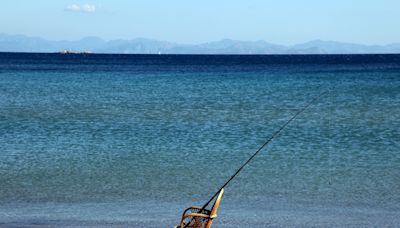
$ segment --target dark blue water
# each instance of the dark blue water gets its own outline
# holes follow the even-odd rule
[[[93,55],[19,54],[1,53],[0,58],[0,226],[41,224],[53,226],[76,225],[131,225],[135,227],[168,227],[178,222],[182,210],[187,206],[204,203],[231,174],[276,130],[300,108],[323,91],[329,92],[301,115],[227,187],[215,227],[314,226],[394,226],[400,222],[400,55],[222,56],[150,55]]]

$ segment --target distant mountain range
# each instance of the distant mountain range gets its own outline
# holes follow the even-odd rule
[[[226,39],[220,41],[190,45],[186,45],[163,41],[140,38],[129,40],[117,40],[105,41],[97,37],[88,37],[75,41],[52,41],[37,37],[32,37],[21,35],[16,35],[0,34],[0,52],[61,52],[65,50],[76,52],[109,53],[140,54],[347,54],[400,53],[400,43],[385,45],[362,45],[358,44],[329,41],[316,40],[300,44],[290,46],[286,46],[274,44],[263,41],[241,41]]]

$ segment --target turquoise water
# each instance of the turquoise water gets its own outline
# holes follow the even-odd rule
[[[262,143],[300,108],[323,91],[329,92],[301,115],[248,166],[226,189],[216,227],[273,226],[393,226],[400,224],[400,67],[399,61],[383,60],[379,63],[348,62],[335,64],[329,63],[298,63],[295,56],[283,63],[276,64],[267,57],[228,57],[189,56],[185,57],[86,56],[66,57],[55,55],[11,55],[1,54],[0,63],[0,225],[9,226],[49,225],[54,226],[77,225],[90,226],[129,225],[136,227],[170,227],[179,221],[182,210],[187,206],[205,203],[218,188]]]

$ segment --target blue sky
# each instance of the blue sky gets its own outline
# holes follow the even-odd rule
[[[0,10],[0,33],[17,34],[22,34],[41,37],[53,40],[74,40],[89,36],[97,36],[107,40],[120,38],[129,39],[140,37],[183,43],[196,43],[219,40],[225,38],[241,40],[264,40],[269,42],[287,45],[318,39],[367,44],[386,44],[400,42],[400,0],[394,0],[217,0],[90,0],[86,1],[54,0],[2,0]]]

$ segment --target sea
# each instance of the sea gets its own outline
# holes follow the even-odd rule
[[[0,227],[172,227],[178,224],[184,209],[193,205],[202,206],[256,150],[298,111],[320,94],[325,93],[294,120],[270,143],[227,185],[213,227],[400,227],[400,55],[127,55],[32,53],[0,53]]]

